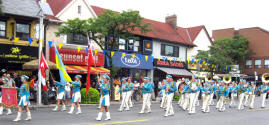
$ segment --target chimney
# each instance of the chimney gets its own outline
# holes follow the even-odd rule
[[[167,16],[165,18],[165,23],[167,23],[171,25],[172,27],[176,29],[177,27],[177,17],[174,13],[173,15]]]

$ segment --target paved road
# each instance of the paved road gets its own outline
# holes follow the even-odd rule
[[[175,111],[175,116],[167,117],[163,117],[164,111],[159,108],[159,104],[152,104],[152,113],[146,114],[138,114],[141,108],[141,104],[137,104],[131,111],[118,112],[119,105],[113,105],[110,107],[112,120],[108,121],[103,121],[99,122],[94,120],[96,118],[98,111],[96,106],[82,106],[82,114],[78,115],[70,115],[65,112],[52,112],[50,108],[40,108],[32,111],[32,121],[11,122],[16,116],[15,112],[13,115],[7,116],[6,115],[0,116],[0,125],[119,125],[117,124],[126,125],[180,125],[229,125],[269,125],[269,108],[262,109],[258,108],[253,110],[245,109],[243,111],[239,111],[235,108],[229,108],[227,107],[225,112],[220,112],[216,111],[215,107],[211,106],[211,113],[201,113],[200,107],[196,107],[196,114],[192,115],[188,115],[187,112],[182,111],[177,105],[178,104],[173,104]],[[269,105],[269,100],[266,105]],[[261,104],[257,104],[256,107],[257,107]],[[25,112],[24,114],[23,119],[25,118]]]

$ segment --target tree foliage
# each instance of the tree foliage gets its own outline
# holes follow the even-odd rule
[[[248,45],[249,41],[245,38],[239,35],[235,35],[232,39],[228,38],[223,38],[215,41],[213,47],[212,45],[208,51],[201,51],[197,54],[196,58],[209,61],[211,63],[219,66],[220,71],[224,72],[221,70],[227,66],[237,64],[241,61],[244,61],[246,57],[246,56],[252,51],[248,50]]]
[[[3,6],[2,8],[2,0],[0,0],[0,16],[3,12],[2,11]]]

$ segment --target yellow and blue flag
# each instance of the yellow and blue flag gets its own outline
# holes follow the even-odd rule
[[[63,83],[69,82],[73,82],[69,75],[68,74],[63,63],[60,55],[55,45],[55,55],[56,65],[57,69],[59,69],[60,78],[60,82]]]

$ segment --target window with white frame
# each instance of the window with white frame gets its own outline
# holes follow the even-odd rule
[[[129,39],[128,42],[128,47],[127,45],[128,49],[127,47],[128,51],[134,51],[134,39]]]
[[[252,60],[246,60],[246,66],[245,64],[246,68],[252,68]]]
[[[261,68],[261,60],[255,60],[255,68]]]
[[[269,68],[269,59],[265,59],[264,62],[264,68]]]
[[[30,36],[30,24],[16,23],[16,37],[17,37],[22,40],[28,40],[28,39]]]
[[[4,21],[0,21],[0,39],[2,37],[6,37],[6,22]]]
[[[126,50],[126,40],[121,38],[119,38],[119,50]]]

